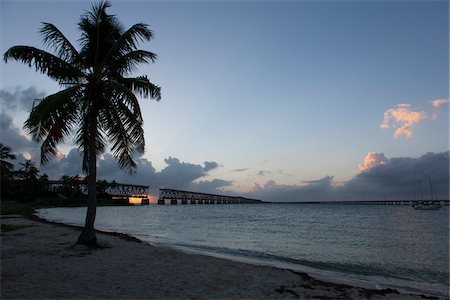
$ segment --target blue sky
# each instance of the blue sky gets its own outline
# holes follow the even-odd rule
[[[162,98],[160,102],[142,100],[147,148],[144,156],[158,172],[167,167],[166,158],[174,157],[183,162],[200,165],[207,161],[217,162],[218,166],[196,180],[211,181],[218,179],[229,182],[228,190],[247,192],[258,185],[274,181],[278,185],[297,186],[332,175],[334,183],[345,183],[361,173],[360,165],[369,152],[383,153],[386,158],[402,157],[417,158],[429,152],[439,153],[449,150],[448,102],[433,109],[431,100],[449,100],[449,1],[137,1],[111,1],[110,13],[116,14],[127,28],[140,21],[149,24],[155,35],[155,40],[140,47],[156,53],[159,57],[155,64],[143,66],[134,74],[145,74],[162,87]],[[30,45],[43,48],[38,31],[41,21],[54,23],[75,45],[79,36],[76,25],[82,12],[90,8],[90,1],[3,1],[1,5],[2,25],[1,48],[2,54],[13,45]],[[2,90],[11,92],[15,89],[33,87],[45,95],[58,91],[58,85],[16,61],[2,64]],[[396,128],[380,128],[386,110],[399,109],[401,104],[408,104],[406,113],[417,112],[424,113],[423,118],[408,125],[413,135],[393,137],[395,130],[405,124],[396,123]],[[9,112],[18,127],[25,117],[24,109]],[[72,146],[68,143],[60,149],[67,154]]]

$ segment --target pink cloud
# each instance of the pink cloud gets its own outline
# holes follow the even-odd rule
[[[449,99],[436,99],[434,100],[430,100],[431,103],[433,108],[436,109],[438,109],[445,104],[449,103]]]
[[[396,107],[388,110],[384,113],[384,118],[380,126],[382,128],[397,128],[394,133],[394,137],[397,138],[403,134],[406,138],[411,138],[413,134],[413,127],[419,122],[426,118],[426,113],[423,111],[413,111],[410,104],[400,104]]]
[[[386,156],[382,153],[374,152],[369,152],[364,158],[363,163],[359,165],[359,170],[362,172],[366,171],[374,167],[381,165],[387,164],[389,161],[389,159],[385,157]]]
[[[430,121],[435,121],[438,119],[441,112],[440,110],[442,106],[449,103],[449,99],[436,99],[434,100],[430,100],[430,102],[433,108],[433,111]]]

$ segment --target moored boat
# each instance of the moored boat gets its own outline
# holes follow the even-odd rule
[[[436,192],[434,191],[433,186],[431,180],[432,179],[428,176],[430,188],[431,200],[425,201],[423,201],[413,202],[412,207],[417,210],[438,210],[443,206],[439,200],[437,198]]]
[[[442,206],[440,202],[441,201],[420,201],[416,203],[413,203],[412,207],[417,210],[439,210]]]

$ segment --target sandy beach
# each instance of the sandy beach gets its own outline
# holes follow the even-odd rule
[[[94,249],[73,245],[80,229],[64,225],[33,220],[17,215],[1,216],[2,231],[1,236],[1,299],[161,299],[211,298],[232,299],[267,299],[282,298],[305,299],[431,299],[422,295],[401,294],[394,290],[372,290],[325,282],[312,278],[306,274],[285,270],[236,262],[202,255],[184,253],[179,251],[151,246],[133,238],[118,234],[98,233],[100,247]]]

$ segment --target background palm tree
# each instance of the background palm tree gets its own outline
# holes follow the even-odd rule
[[[4,172],[12,171],[14,167],[14,165],[10,162],[7,160],[12,160],[16,159],[16,156],[12,153],[11,152],[11,148],[0,143],[0,157],[1,171]]]
[[[0,143],[0,197],[2,201],[10,197],[11,195],[12,188],[11,184],[13,179],[13,174],[14,164],[9,161],[15,160],[16,156],[11,152],[11,148],[7,146]]]
[[[63,141],[74,130],[76,134],[75,141],[83,156],[83,171],[88,175],[88,207],[85,226],[78,239],[78,243],[87,244],[96,244],[94,225],[96,212],[96,163],[99,156],[105,152],[107,141],[111,144],[110,150],[117,159],[120,167],[131,172],[137,167],[132,157],[134,151],[144,152],[143,119],[135,93],[145,98],[161,99],[160,87],[151,83],[147,76],[127,77],[139,63],[155,62],[156,56],[153,52],[136,49],[140,41],[150,41],[153,35],[147,24],[139,23],[125,30],[114,15],[107,15],[106,10],[110,5],[107,1],[93,6],[91,10],[82,15],[78,25],[81,32],[80,49],[76,49],[62,33],[53,24],[43,23],[41,31],[44,44],[54,49],[54,54],[30,46],[13,46],[4,55],[5,63],[10,59],[18,60],[34,68],[60,83],[63,90],[46,97],[34,107],[24,125],[34,140],[41,142],[41,164],[47,163],[57,152],[56,146]]]

